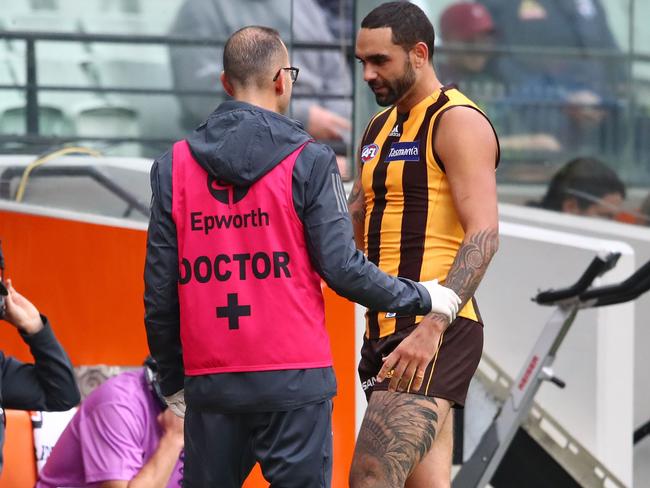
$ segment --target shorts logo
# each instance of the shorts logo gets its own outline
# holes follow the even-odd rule
[[[363,390],[366,391],[374,386],[376,382],[376,377],[372,377],[365,381],[362,381],[361,384]]]
[[[385,162],[398,161],[420,161],[419,146],[419,141],[413,141],[411,142],[396,142],[392,143],[388,155],[385,160]]]
[[[367,145],[362,148],[361,153],[361,159],[364,163],[374,158],[377,154],[379,150],[379,146],[377,144],[373,143],[374,144]]]
[[[387,314],[386,312],[385,318],[394,318],[396,317],[396,313],[394,312],[388,312]]]

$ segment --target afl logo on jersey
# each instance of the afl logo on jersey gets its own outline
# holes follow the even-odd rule
[[[361,153],[361,159],[364,163],[374,158],[377,154],[379,150],[379,146],[377,144],[373,143],[374,144],[367,145],[362,148]]]

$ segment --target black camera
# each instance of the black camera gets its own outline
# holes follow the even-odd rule
[[[157,402],[158,401],[163,409],[167,409],[167,405],[161,390],[160,385],[158,381],[158,366],[156,362],[150,354],[146,358],[143,364],[145,368],[145,376],[149,387]]]

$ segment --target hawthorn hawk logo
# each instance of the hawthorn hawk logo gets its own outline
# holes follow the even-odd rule
[[[236,204],[244,198],[248,192],[249,188],[247,187],[237,187],[228,182],[221,180],[209,175],[207,182],[209,192],[215,199],[224,204],[229,205]]]

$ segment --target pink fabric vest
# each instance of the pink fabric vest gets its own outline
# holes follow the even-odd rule
[[[249,188],[237,188],[208,176],[207,172],[193,159],[186,141],[179,141],[173,147],[173,189],[172,212],[177,231],[180,279],[179,290],[181,329],[185,374],[190,376],[216,373],[315,368],[331,366],[332,360],[328,335],[325,327],[323,299],[319,276],[311,264],[306,247],[303,226],[295,211],[292,193],[292,175],[296,159],[304,147],[299,148]]]

